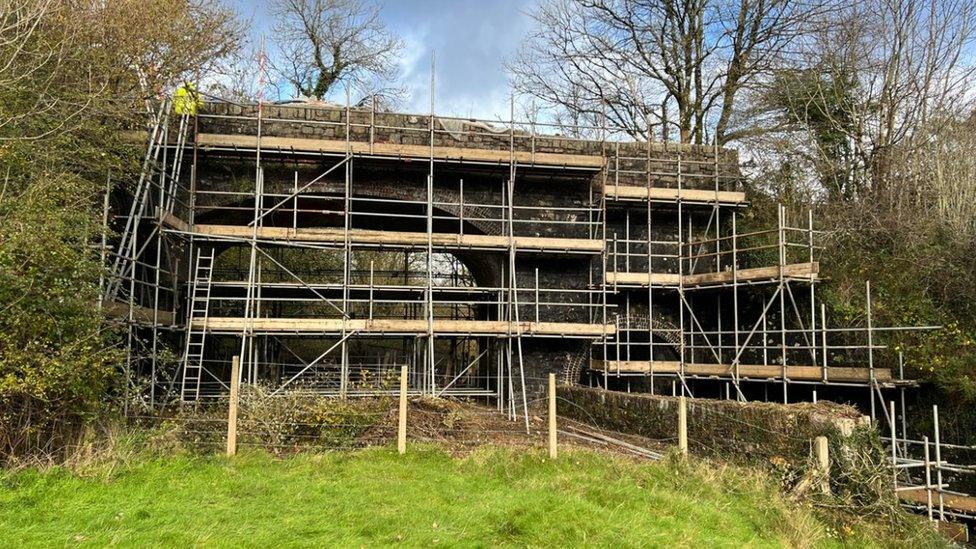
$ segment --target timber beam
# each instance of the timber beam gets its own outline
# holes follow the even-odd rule
[[[683,373],[690,376],[710,376],[731,378],[735,368],[730,364],[712,364],[686,363],[683,371],[679,361],[608,361],[592,360],[591,369],[612,373],[669,374]],[[772,364],[768,365],[740,364],[738,368],[738,377],[742,379],[765,380],[782,380],[783,366]],[[827,366],[826,377],[827,381],[867,383],[871,378],[871,369],[864,367],[836,367]],[[799,365],[787,365],[786,370],[787,380],[806,381],[824,381],[824,370],[821,366]],[[890,369],[884,368],[874,368],[874,377],[876,381],[884,383],[893,381]]]
[[[666,202],[677,202],[709,204],[717,203],[723,205],[738,206],[747,205],[745,193],[737,191],[723,191],[696,189],[651,187],[631,185],[615,185],[609,184],[604,187],[604,192],[607,199],[614,200]]]
[[[681,283],[687,289],[730,284],[735,282],[746,283],[752,283],[778,280],[781,269],[777,266],[739,269],[735,274],[732,270],[716,272],[681,275],[669,273],[623,272],[605,272],[605,284],[609,286],[613,285],[647,287],[649,282],[654,286],[677,286]],[[814,281],[818,279],[819,267],[819,262],[788,264],[783,266],[782,275],[786,278]]]
[[[435,161],[493,163],[508,165],[513,158],[519,166],[541,166],[601,170],[607,161],[603,156],[559,153],[548,153],[502,149],[488,149],[401,144],[395,143],[371,143],[363,141],[354,141],[262,136],[260,142],[262,152],[279,152],[293,155],[299,153],[334,154],[339,155],[352,154],[394,158],[427,159],[432,157]],[[256,136],[201,133],[196,143],[203,151],[220,150],[251,152],[257,149]]]
[[[253,227],[233,225],[216,225],[198,224],[193,227],[193,233],[200,236],[207,236],[237,240],[247,240],[256,234],[256,239],[264,241],[327,244],[342,246],[346,240],[344,230],[340,228],[315,228],[259,227],[256,232]],[[516,236],[511,239],[517,251],[532,251],[593,254],[603,252],[603,240],[563,238]],[[410,232],[352,229],[347,232],[352,246],[375,247],[420,248],[427,246],[428,234],[423,232]],[[433,233],[430,238],[435,249],[448,250],[508,250],[511,240],[506,236],[448,233]]]
[[[255,334],[285,334],[332,335],[355,331],[363,335],[424,335],[428,333],[428,324],[427,320],[403,319],[351,319],[299,318],[259,318],[247,319],[239,317],[211,317],[207,319],[193,318],[190,325],[195,329],[205,329],[210,332],[241,333],[246,329]],[[611,324],[564,323],[554,322],[522,322],[434,319],[432,324],[434,336],[504,336],[511,335],[578,338],[595,338],[615,335],[615,327]]]

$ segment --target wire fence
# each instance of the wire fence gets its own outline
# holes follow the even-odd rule
[[[976,471],[963,457],[976,454],[976,447],[946,443],[926,437],[919,441],[897,436],[880,437],[889,447],[839,443],[828,430],[814,431],[794,416],[834,413],[827,403],[784,406],[770,403],[743,403],[658,396],[649,398],[661,412],[641,427],[628,428],[607,418],[619,417],[640,418],[638,408],[618,406],[612,399],[633,396],[611,391],[576,388],[599,397],[604,405],[598,413],[574,396],[570,387],[557,388],[553,374],[545,379],[550,387],[545,394],[526,399],[530,413],[523,417],[521,407],[493,407],[478,399],[440,398],[408,395],[405,376],[395,394],[354,399],[328,397],[309,391],[289,391],[277,394],[258,385],[203,403],[129,415],[130,421],[153,427],[198,451],[235,453],[238,449],[258,449],[275,454],[315,451],[353,451],[376,447],[397,447],[402,454],[419,445],[435,445],[454,453],[465,453],[484,445],[511,447],[527,451],[549,450],[549,456],[557,457],[557,448],[582,447],[609,451],[637,459],[659,460],[669,455],[690,455],[755,466],[767,470],[789,490],[830,495],[824,506],[880,509],[894,500],[939,522],[976,519],[976,510],[969,507],[976,499],[950,489],[950,484]],[[770,421],[771,415],[794,418],[784,423]],[[741,413],[745,408],[764,411],[756,416]]]

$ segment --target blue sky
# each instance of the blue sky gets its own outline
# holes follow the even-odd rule
[[[439,114],[484,118],[509,117],[509,86],[504,64],[514,53],[531,26],[531,19],[524,13],[532,7],[534,0],[380,0],[381,14],[388,27],[404,41],[405,46],[401,60],[401,83],[410,93],[403,110],[426,113],[429,109],[429,87],[431,51],[436,55],[435,109]],[[259,0],[233,0],[243,15],[252,19],[256,40],[269,25],[265,11],[266,3]]]

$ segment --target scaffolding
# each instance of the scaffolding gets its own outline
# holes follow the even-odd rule
[[[401,366],[409,368],[408,394],[483,399],[514,420],[526,421],[546,374],[558,367],[564,381],[621,390],[741,400],[814,401],[837,388],[857,395],[888,436],[894,470],[893,486],[907,504],[942,520],[976,516],[976,501],[947,487],[952,477],[973,472],[972,466],[950,463],[941,453],[976,451],[940,441],[936,413],[934,439],[913,440],[907,434],[904,357],[883,343],[885,333],[939,328],[934,326],[876,326],[868,281],[859,323],[831,320],[819,299],[821,232],[812,213],[778,209],[775,224],[742,228],[746,199],[735,153],[718,147],[653,142],[650,124],[642,141],[623,129],[517,120],[513,106],[507,123],[437,116],[433,104],[425,115],[381,112],[375,106],[355,107],[207,102],[196,116],[176,115],[164,100],[136,137],[146,146],[142,170],[130,185],[107,181],[101,254],[107,267],[98,306],[125,330],[125,404],[149,408],[209,400],[230,390],[231,356],[240,355],[240,383],[271,385],[270,395],[297,389],[343,398],[396,393]]]
[[[769,387],[779,387],[783,403],[796,386],[866,388],[874,418],[884,390],[912,385],[876,355],[889,350],[876,341],[876,333],[910,328],[873,326],[869,284],[866,289],[865,327],[830,326],[818,297],[820,236],[810,212],[796,220],[780,206],[776,226],[739,232],[739,210],[747,206],[734,153],[716,147],[634,141],[619,129],[516,120],[513,109],[508,124],[436,116],[378,112],[375,107],[276,107],[207,103],[198,116],[173,118],[165,101],[149,126],[145,166],[128,203],[129,213],[118,218],[119,242],[107,257],[113,275],[105,280],[103,306],[127,325],[131,387],[144,392],[149,405],[216,396],[228,388],[230,355],[240,353],[243,383],[271,383],[278,391],[298,387],[344,397],[390,392],[389,374],[408,364],[413,394],[486,397],[512,417],[527,417],[538,366],[526,363],[525,340],[578,340],[580,352],[565,359],[566,379],[611,388],[662,390],[693,396],[698,388],[722,386],[728,399],[769,398]],[[251,176],[201,183],[200,171],[206,165],[250,165]],[[404,171],[423,177],[403,184],[377,183],[376,174]],[[540,198],[540,189],[564,184],[566,197]],[[551,275],[550,261],[574,271],[561,280]],[[186,148],[193,150],[188,169],[182,163]],[[762,397],[745,388],[762,385]],[[566,283],[581,272],[582,284]]]

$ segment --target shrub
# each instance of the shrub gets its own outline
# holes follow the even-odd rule
[[[388,398],[340,399],[300,390],[288,391],[271,397],[269,389],[259,386],[243,386],[241,390],[238,417],[238,444],[264,447],[275,454],[286,453],[309,447],[332,449],[346,449],[362,445],[362,437],[371,429],[390,415],[393,401]],[[205,449],[221,448],[226,439],[227,406],[226,402],[179,408],[168,420],[174,436],[182,443]]]
[[[80,435],[85,424],[105,407],[105,396],[114,384],[114,365],[120,362],[120,353],[112,348],[111,337],[97,311],[99,263],[89,244],[94,224],[89,210],[78,206],[88,199],[85,181],[71,174],[42,173],[28,176],[31,180],[17,200],[0,200],[0,462],[27,456],[55,458]]]

